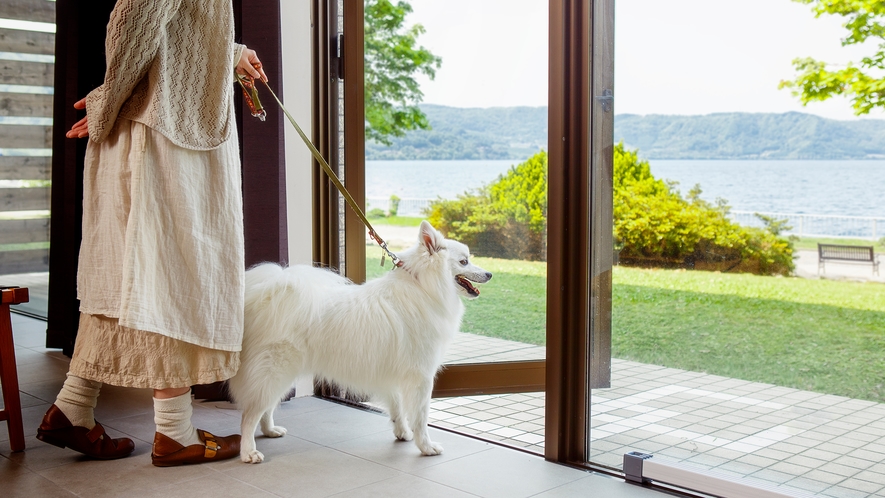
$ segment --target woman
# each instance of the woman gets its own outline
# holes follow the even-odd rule
[[[228,379],[238,371],[243,322],[244,257],[239,153],[233,107],[234,71],[267,81],[255,52],[234,42],[234,21],[231,0],[118,0],[108,23],[106,47],[107,68],[104,83],[74,105],[88,112],[66,135],[71,138],[89,138],[85,162],[83,232],[78,271],[78,293],[81,314],[78,337],[65,384],[38,430],[38,439],[101,459],[122,458],[132,453],[135,444],[128,438],[110,439],[92,414],[102,383],[153,389],[156,431],[151,459],[154,465],[167,466],[214,461],[232,457],[239,453],[239,435],[219,437],[192,427],[190,386]]]

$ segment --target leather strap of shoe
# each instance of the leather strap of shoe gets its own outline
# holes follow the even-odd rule
[[[97,440],[101,439],[105,432],[102,426],[97,422],[96,422],[94,427],[88,432],[87,431],[86,437],[91,443],[95,443]]]
[[[214,435],[205,431],[201,431],[202,433],[202,439],[204,440],[205,448],[204,454],[205,458],[214,458],[221,447],[216,440]]]

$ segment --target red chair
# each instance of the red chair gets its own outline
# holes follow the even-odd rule
[[[10,305],[24,303],[29,301],[28,288],[10,287],[0,287],[0,381],[5,409],[0,411],[0,421],[6,420],[12,452],[24,451],[25,447],[20,396],[14,350],[10,312]]]

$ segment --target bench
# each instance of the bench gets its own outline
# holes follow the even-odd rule
[[[825,262],[830,261],[870,264],[872,265],[874,275],[879,275],[879,262],[873,246],[856,246],[829,244],[822,244],[818,243],[819,263],[819,276],[822,270],[825,272]]]

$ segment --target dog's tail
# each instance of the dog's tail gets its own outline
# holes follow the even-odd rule
[[[247,291],[254,288],[263,282],[271,281],[281,273],[282,273],[283,269],[279,264],[273,263],[260,263],[248,269],[245,274],[245,283]]]

